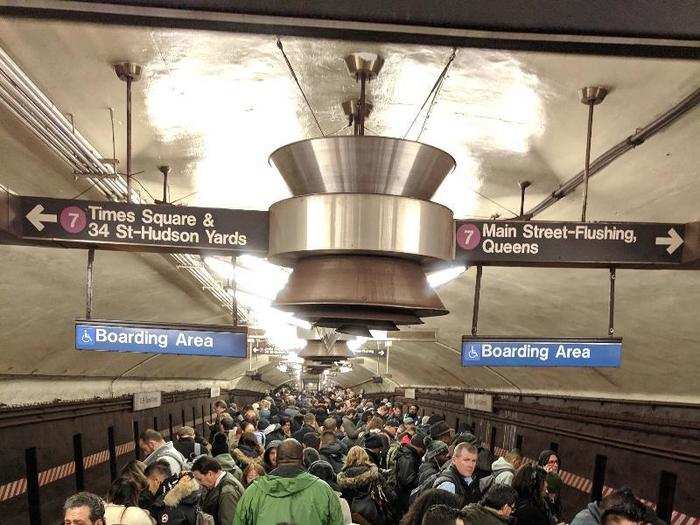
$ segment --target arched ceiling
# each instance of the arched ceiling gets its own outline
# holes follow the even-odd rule
[[[112,156],[108,107],[116,108],[117,156],[124,159],[124,88],[109,67],[116,60],[131,60],[146,65],[145,77],[135,85],[135,166],[144,185],[157,195],[161,180],[156,165],[172,165],[172,197],[190,195],[187,204],[262,209],[289,194],[279,176],[267,163],[267,157],[277,146],[318,134],[310,114],[291,80],[272,36],[12,19],[0,19],[0,44],[64,113],[73,113],[77,129],[106,157]],[[577,100],[577,88],[602,82],[613,90],[595,115],[593,157],[651,120],[700,86],[700,64],[691,61],[546,54],[462,49],[458,53],[420,139],[444,148],[456,158],[459,165],[434,198],[452,207],[457,217],[510,215],[519,208],[518,180],[532,180],[527,202],[533,205],[582,168],[586,110]],[[427,322],[437,330],[439,343],[396,342],[390,351],[390,378],[382,384],[369,383],[377,368],[372,358],[336,379],[345,386],[388,391],[398,385],[441,385],[500,390],[698,402],[700,272],[618,270],[615,329],[625,342],[621,369],[461,369],[458,347],[471,322],[474,269],[438,289],[451,314]],[[219,358],[161,356],[145,361],[148,356],[133,354],[80,353],[72,348],[72,320],[84,314],[85,251],[2,246],[0,250],[0,331],[3,337],[0,376],[8,380],[68,377],[115,381],[174,381],[180,386],[203,381],[232,381],[241,388],[263,390],[288,379],[266,358],[251,363]],[[370,87],[375,110],[368,126],[372,132],[403,136],[450,54],[447,48],[286,38],[283,43],[325,131],[332,132],[346,124],[338,103],[356,94],[356,87],[343,68],[342,55],[359,49],[379,52],[387,58],[384,72]],[[700,114],[697,108],[669,128],[614,163],[590,181],[589,220],[688,222],[700,219],[697,204],[700,193]],[[607,328],[607,270],[485,268],[479,327],[480,334],[559,336],[604,336]],[[99,251],[96,258],[96,317],[227,324],[229,317],[208,294],[160,255]],[[85,189],[85,182],[75,182],[69,170],[0,106],[0,183],[21,194],[70,198]],[[541,214],[538,219],[577,220],[581,197],[577,191]],[[244,376],[249,367],[263,370],[263,382]],[[424,116],[408,135],[415,139]],[[0,389],[3,399],[11,399],[8,388]]]

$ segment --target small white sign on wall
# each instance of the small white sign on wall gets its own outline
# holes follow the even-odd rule
[[[477,410],[487,412],[493,412],[493,399],[492,395],[471,393],[465,393],[464,404],[465,408],[473,410]]]
[[[161,391],[153,391],[151,392],[146,392],[134,393],[133,398],[133,411],[139,411],[147,409],[161,406]]]
[[[211,387],[211,393],[210,397],[212,398],[219,397],[221,394],[221,390],[219,386],[214,386],[216,387]]]
[[[415,389],[413,388],[408,388],[404,390],[404,396],[402,397],[409,399],[415,399]]]

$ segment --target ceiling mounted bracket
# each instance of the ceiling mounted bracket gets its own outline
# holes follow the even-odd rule
[[[169,204],[167,195],[168,191],[168,177],[170,173],[171,169],[169,165],[162,165],[157,167],[163,176],[163,192],[162,201],[155,200],[155,202],[161,204]]]
[[[586,222],[586,218],[588,191],[588,182],[590,170],[590,154],[592,134],[593,116],[594,107],[602,102],[609,92],[608,88],[601,86],[588,86],[580,89],[580,102],[588,106],[588,121],[586,147],[584,172],[583,183],[583,196],[581,222]]]
[[[363,77],[367,80],[371,80],[377,77],[383,66],[384,62],[383,58],[379,55],[375,53],[359,52],[348,54],[344,59],[347,67],[350,74],[358,80]]]
[[[349,72],[353,76],[360,82],[360,95],[358,100],[356,101],[357,111],[352,114],[353,134],[357,136],[364,136],[365,126],[365,119],[369,115],[368,104],[366,100],[366,82],[376,78],[383,65],[383,57],[374,53],[353,53],[345,57],[345,62]]]

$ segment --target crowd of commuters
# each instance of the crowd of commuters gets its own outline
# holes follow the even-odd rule
[[[84,491],[67,498],[64,507],[64,525],[344,525],[349,523],[379,525],[555,525],[563,523],[559,453],[551,450],[542,451],[536,463],[524,461],[518,449],[492,459],[469,428],[456,434],[439,415],[418,417],[418,406],[396,407],[387,400],[367,400],[349,390],[339,389],[312,394],[284,389],[250,406],[240,407],[217,400],[208,435],[202,436],[189,426],[177,429],[174,441],[166,441],[156,430],[145,430],[138,439],[144,460],[127,463],[104,498]],[[573,518],[570,525],[656,525],[658,518],[627,489],[621,489],[586,507]]]

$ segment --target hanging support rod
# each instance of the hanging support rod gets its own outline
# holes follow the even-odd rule
[[[580,94],[582,103],[588,105],[588,120],[584,169],[583,186],[583,196],[581,222],[586,222],[587,203],[588,195],[588,184],[590,169],[590,155],[592,136],[593,116],[594,106],[600,104],[604,99],[608,92],[606,88],[599,86],[590,86],[581,89]]]
[[[613,337],[615,332],[614,325],[615,286],[616,274],[616,269],[612,266],[609,271],[609,312],[608,335],[609,337]]]
[[[477,269],[475,284],[473,311],[471,333],[472,337],[477,335],[480,298],[481,285],[482,273],[482,266],[478,264]]]
[[[88,251],[87,267],[86,272],[86,314],[85,318],[88,320],[92,318],[94,289],[94,266],[95,248],[89,248]]]

